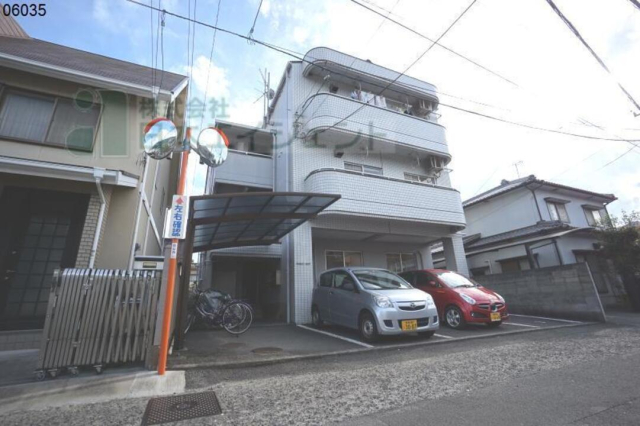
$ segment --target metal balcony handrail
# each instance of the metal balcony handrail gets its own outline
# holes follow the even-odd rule
[[[329,93],[325,92],[321,92],[315,94],[311,96],[305,101],[303,105],[312,102],[314,98],[324,96],[330,96],[364,105],[381,110],[390,112],[394,114],[397,114],[403,117],[407,117],[425,122],[446,129],[446,127],[440,124],[417,116],[413,115],[406,114],[392,109],[386,108],[368,103],[355,99],[337,94]]]
[[[434,84],[423,81],[405,74],[401,74],[398,72],[381,65],[372,63],[352,56],[324,46],[321,46],[310,49],[305,55],[302,61],[307,63],[307,67],[314,66],[322,67],[318,62],[332,63],[343,68],[347,68],[364,75],[387,81],[393,81],[393,78],[387,77],[380,75],[353,68],[353,63],[359,63],[362,65],[370,65],[389,73],[394,74],[394,78],[399,76],[400,77],[394,84],[400,87],[404,87],[413,88],[423,92],[428,95],[437,97],[437,88]],[[335,61],[328,58],[324,58],[320,55],[314,56],[314,51],[324,51],[332,52],[335,55],[339,55],[353,59],[350,66]],[[413,84],[409,83],[411,80]]]
[[[271,155],[259,153],[247,151],[238,150],[234,149],[228,149],[229,152],[232,153],[240,154],[265,158],[273,159],[273,155]]]

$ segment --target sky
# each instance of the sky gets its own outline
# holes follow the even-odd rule
[[[446,46],[514,82],[508,82],[435,45],[407,74],[438,86],[441,103],[534,126],[605,138],[640,140],[640,114],[615,83],[620,82],[640,103],[640,11],[628,0],[555,0],[556,5],[573,23],[611,70],[613,77],[604,71],[544,0],[478,0],[440,42]],[[610,213],[618,215],[623,211],[640,210],[640,147],[634,148],[629,142],[593,140],[555,134],[511,125],[441,105],[439,110],[453,158],[450,164],[452,184],[465,200],[506,180],[535,173],[538,178],[603,193],[614,193],[619,199],[609,206]],[[263,0],[252,37],[301,53],[323,45],[398,71],[404,70],[430,46],[430,42],[361,7],[350,0]],[[274,90],[291,57],[218,31],[212,57],[213,29],[196,25],[192,67],[187,22],[167,15],[164,31],[164,69],[192,76],[191,96],[226,102],[227,120],[255,126],[262,124],[263,106],[259,99],[263,84],[260,70],[267,70]],[[57,0],[47,2],[47,16],[17,19],[32,37],[149,66],[154,62],[158,14],[125,0]],[[473,0],[357,0],[363,4],[436,40]],[[138,0],[180,14],[213,25],[220,2],[218,26],[246,35],[250,30],[261,0]],[[205,170],[192,161],[189,183],[192,193],[201,193]]]

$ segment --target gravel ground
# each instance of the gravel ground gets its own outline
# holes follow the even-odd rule
[[[351,356],[241,370],[197,370],[188,372],[187,378],[190,391],[215,390],[223,409],[224,415],[191,420],[180,424],[298,425],[330,423],[427,400],[462,394],[489,382],[496,384],[523,377],[591,362],[640,353],[640,328],[589,326],[540,332],[509,337],[473,341],[388,352],[374,352]],[[10,414],[0,418],[0,425],[24,424],[75,425],[100,424],[139,424],[148,399],[134,399],[107,403]]]

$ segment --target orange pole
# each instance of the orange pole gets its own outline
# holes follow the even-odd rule
[[[177,252],[179,239],[172,239],[171,253],[169,263],[167,285],[167,289],[164,307],[164,315],[162,325],[162,330],[158,366],[158,375],[165,375],[169,346],[171,323],[175,285],[175,277],[177,265]],[[181,152],[181,164],[178,188],[177,189],[177,195],[184,195],[186,180],[189,152],[189,150]],[[188,127],[186,131],[187,147],[189,143],[192,130]]]

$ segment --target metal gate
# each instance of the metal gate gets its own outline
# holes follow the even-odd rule
[[[62,273],[55,271],[43,332],[37,375],[41,380],[48,373],[54,378],[62,367],[76,375],[80,366],[92,366],[100,373],[104,365],[109,364],[145,361],[149,348],[153,343],[159,293],[162,271],[137,271],[86,269],[65,269]]]

